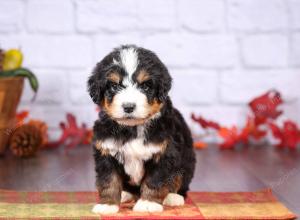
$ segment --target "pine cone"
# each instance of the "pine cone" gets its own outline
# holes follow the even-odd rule
[[[38,120],[33,120],[33,119],[28,122],[29,125],[32,125],[39,129],[41,133],[42,140],[41,147],[44,147],[48,142],[48,127],[46,123],[42,121]]]
[[[4,57],[4,49],[3,51],[0,47],[0,72],[3,71],[3,67]]]
[[[26,157],[33,156],[38,150],[41,146],[42,142],[42,137],[41,133],[39,129],[33,125],[28,124],[24,124],[16,129],[12,135],[10,139],[10,148],[12,152],[15,156],[22,157]]]

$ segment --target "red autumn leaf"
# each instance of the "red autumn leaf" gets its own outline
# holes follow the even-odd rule
[[[220,129],[220,125],[217,123],[216,122],[207,120],[200,116],[198,117],[197,118],[193,112],[191,116],[192,120],[193,120],[198,123],[201,127],[205,129],[208,128],[212,128],[218,130]]]
[[[252,100],[249,104],[250,107],[254,115],[255,119],[255,124],[257,125],[265,123],[268,119],[276,119],[282,112],[277,109],[278,106],[283,103],[283,101],[279,92],[275,90],[272,90]]]
[[[300,132],[298,127],[296,123],[290,120],[286,120],[288,121],[285,121],[282,128],[273,123],[269,123],[269,126],[271,130],[274,137],[280,141],[280,142],[278,145],[278,147],[282,148],[286,147],[293,150],[296,149],[297,146],[300,141]]]
[[[245,126],[241,131],[238,137],[238,140],[244,143],[244,144],[248,144],[249,140],[249,138],[252,128],[250,123],[249,125],[249,121],[248,121]]]
[[[236,126],[234,126],[230,128],[225,127],[221,127],[218,132],[219,136],[223,138],[223,142],[220,146],[221,149],[233,149],[235,145],[238,141],[238,131]]]
[[[259,128],[260,124],[256,124],[255,122],[255,118],[249,117],[248,117],[246,125],[244,129],[248,130],[247,131],[247,136],[248,134],[247,140],[249,137],[253,137],[255,140],[259,140],[263,137],[266,136],[267,132],[266,130],[262,130]]]
[[[88,129],[87,133],[84,139],[82,144],[87,145],[91,143],[92,141],[93,135],[93,131],[90,129]]]
[[[280,128],[274,123],[271,122],[268,124],[275,139],[279,139],[280,142],[279,143],[277,146],[277,147],[282,148],[284,147],[284,135]]]
[[[67,149],[72,148],[78,145],[83,144],[88,144],[88,141],[91,135],[91,130],[86,128],[88,127],[83,123],[79,128],[75,116],[70,113],[67,113],[67,122],[62,122],[60,123],[60,127],[62,131],[60,138],[56,141],[50,143],[46,146],[54,148],[57,147],[61,145],[65,145]]]
[[[296,149],[297,145],[299,141],[299,130],[296,123],[292,121],[288,120],[284,122],[283,131],[285,138],[285,144],[288,148],[293,150]]]

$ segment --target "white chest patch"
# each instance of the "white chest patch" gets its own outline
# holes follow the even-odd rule
[[[125,172],[130,176],[131,182],[138,185],[143,177],[144,175],[144,161],[151,159],[154,154],[161,152],[162,148],[153,144],[144,144],[144,130],[142,126],[138,127],[138,134],[137,138],[129,141],[122,145],[122,144],[112,139],[107,139],[102,142],[102,148],[109,150],[109,154],[116,158],[119,162],[123,164]]]

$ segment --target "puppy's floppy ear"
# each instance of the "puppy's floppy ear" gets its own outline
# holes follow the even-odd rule
[[[104,97],[105,83],[103,79],[101,79],[101,73],[97,72],[97,66],[93,72],[93,74],[89,77],[88,82],[88,90],[91,97],[94,103],[99,105]]]
[[[106,56],[103,60],[98,63],[97,64],[88,80],[88,90],[91,97],[94,103],[100,105],[101,101],[103,100],[105,91],[106,81],[105,75],[106,75],[107,68],[109,65],[110,60],[110,56]]]
[[[168,93],[171,88],[172,83],[172,79],[167,69],[168,68],[163,68],[163,72],[159,81],[158,96],[159,101],[164,102],[168,96]]]

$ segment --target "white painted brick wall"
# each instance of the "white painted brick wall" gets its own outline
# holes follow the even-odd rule
[[[291,64],[294,66],[298,66],[299,68],[300,64],[300,33],[294,33],[293,35],[292,33],[291,40],[291,49],[290,54]]]
[[[24,17],[24,4],[19,0],[13,0],[7,1],[1,0],[0,3],[0,32],[4,33],[15,32],[19,31],[22,29],[22,25],[23,25],[22,21]]]
[[[236,30],[252,32],[259,31],[274,31],[285,30],[288,26],[288,19],[287,8],[285,0],[228,0],[228,24],[230,28]]]
[[[295,30],[299,30],[300,28],[300,12],[299,14],[300,8],[300,1],[298,0],[287,0],[288,7],[290,19],[290,27]]]
[[[137,26],[139,30],[146,30],[167,31],[174,30],[176,26],[176,18],[175,1],[173,0],[153,0],[149,1],[136,1],[137,5],[137,20],[138,18]],[[148,10],[150,9],[156,9],[154,10]]]
[[[58,124],[68,111],[75,113],[80,122],[87,122],[90,127],[97,116],[96,108],[90,100],[86,90],[86,80],[94,65],[113,48],[125,43],[141,45],[155,51],[168,66],[174,79],[173,87],[171,93],[175,106],[180,109],[194,131],[199,131],[198,127],[189,120],[190,113],[194,112],[229,125],[236,123],[240,125],[244,122],[247,110],[245,105],[249,99],[271,88],[279,88],[288,101],[285,105],[286,116],[300,121],[299,109],[300,87],[300,0],[157,0],[151,1],[139,0],[0,0],[0,46],[6,49],[13,47],[21,48],[25,55],[24,66],[31,68],[38,76],[41,86],[35,103],[31,102],[32,92],[27,82],[21,104],[19,109],[30,109],[32,117],[45,119],[49,125],[52,138],[58,135]]]
[[[245,70],[242,74],[238,71],[235,70],[233,71],[230,70],[222,72],[220,76],[220,98],[223,103],[229,103],[236,104],[245,103],[257,94],[261,94],[269,89],[277,89],[282,92],[283,96],[287,98],[287,100],[291,101],[295,101],[299,97],[300,91],[299,80],[300,82],[300,70],[291,70],[275,69],[273,70]]]
[[[39,67],[67,68],[80,68],[87,67],[92,65],[91,59],[92,47],[92,42],[90,38],[86,36],[73,36],[75,35],[67,36],[56,36],[50,35],[46,37],[40,35],[30,36],[26,36],[21,38],[21,47],[26,55],[26,60],[25,64],[30,66]]]
[[[224,68],[233,67],[238,60],[236,54],[237,50],[234,36],[225,34],[206,34],[204,35],[192,33],[171,33],[173,34],[163,33],[164,34],[151,35],[145,38],[142,44],[144,47],[153,49],[169,67],[184,67],[186,68],[195,66],[201,68]]]
[[[173,77],[173,86],[171,90],[171,94],[175,106],[187,105],[188,106],[194,106],[207,104],[207,105],[216,103],[218,98],[217,90],[218,82],[218,75],[216,71],[212,70],[187,69],[186,69],[169,69]],[[190,94],[195,92],[194,91],[198,94]]]
[[[60,34],[61,33],[68,33],[74,31],[74,6],[70,0],[63,0],[65,1],[57,0],[29,0],[27,8],[26,19],[29,31],[34,33],[35,32],[56,33]]]
[[[242,49],[242,58],[246,67],[284,67],[288,65],[288,38],[286,35],[270,34],[269,35],[263,34],[254,34],[256,35],[245,36],[242,40],[241,51]]]
[[[104,31],[119,32],[123,31],[134,30],[137,26],[138,21],[137,16],[137,5],[135,0],[112,0],[108,1],[104,0],[90,0],[82,1],[78,0],[76,3],[77,8],[76,13],[77,25],[77,29],[81,32],[98,32]]]
[[[221,0],[192,0],[187,4],[187,0],[179,0],[178,5],[178,14],[181,25],[185,28],[189,30],[201,32],[208,31],[216,31],[224,29],[225,25],[225,1]]]
[[[53,105],[53,106],[61,104],[69,97],[67,95],[68,91],[68,85],[67,81],[68,75],[65,74],[65,71],[59,70],[48,70],[50,69],[45,70],[36,68],[32,68],[32,71],[34,71],[39,79],[40,85],[39,91],[36,97],[34,104],[42,105],[44,106]],[[28,82],[26,82],[27,84],[25,87],[25,94],[22,98],[23,103],[28,104],[32,104],[32,98],[34,94],[31,89]]]

